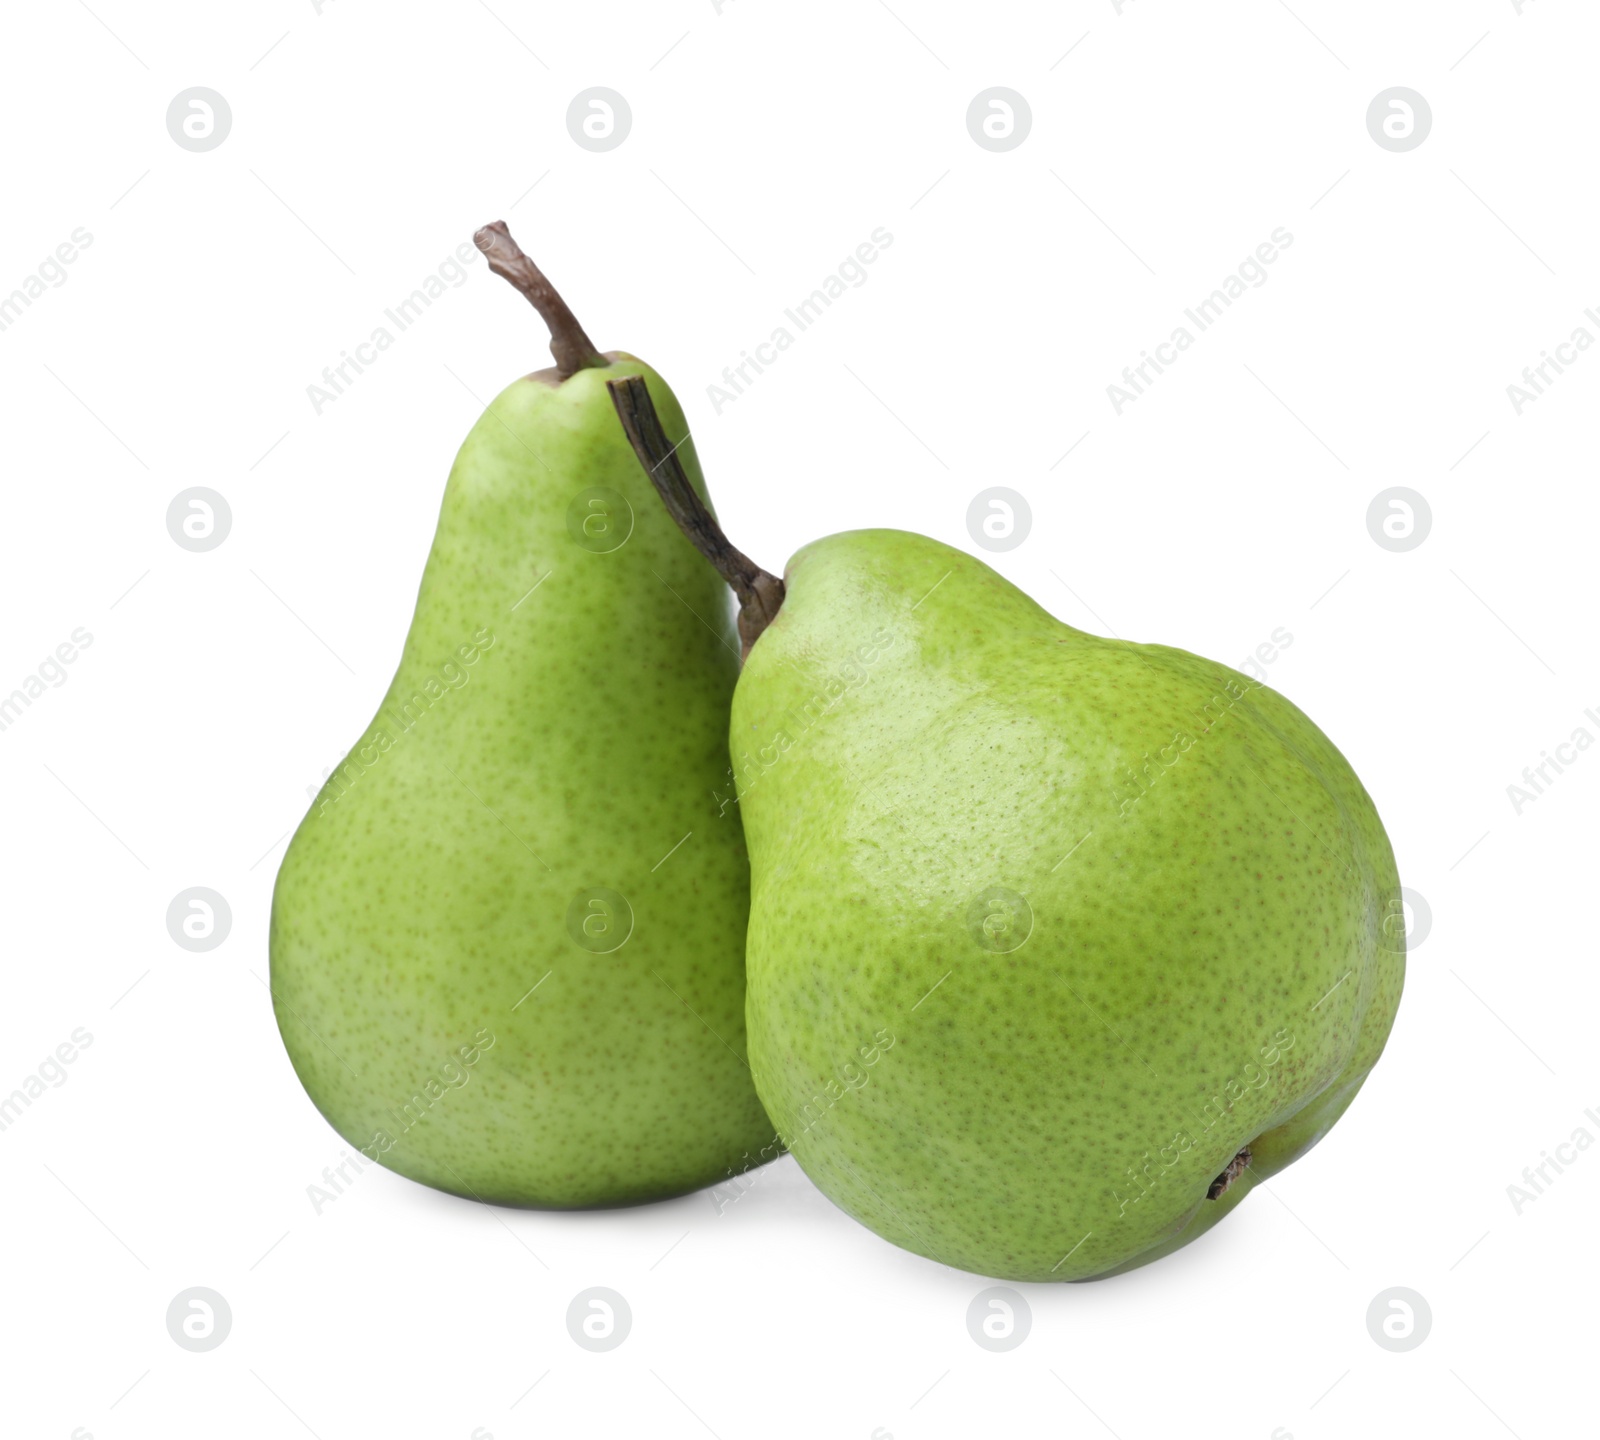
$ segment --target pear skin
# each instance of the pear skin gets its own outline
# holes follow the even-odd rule
[[[369,1158],[426,1185],[496,1203],[552,1207],[615,1205],[692,1191],[779,1153],[745,1061],[743,962],[749,872],[737,809],[725,803],[727,713],[739,663],[727,592],[662,510],[616,422],[605,380],[640,375],[676,438],[688,434],[681,410],[662,379],[630,354],[597,355],[572,322],[564,366],[514,380],[473,426],[453,464],[399,668],[375,718],[322,789],[289,846],[274,891],[270,941],[273,1002],[285,1045],[307,1093],[343,1138]],[[678,454],[705,495],[692,444]]]
[[[839,534],[802,548],[789,564],[781,610],[755,642],[734,696],[730,741],[752,870],[747,1013],[752,1071],[769,1116],[805,1172],[836,1204],[893,1243],[960,1269],[1016,1281],[1084,1280],[1134,1267],[1189,1243],[1323,1137],[1349,1105],[1384,1048],[1402,991],[1405,940],[1394,857],[1373,803],[1338,749],[1285,697],[1226,667],[1174,648],[1101,638],[1066,626],[980,561],[923,536],[884,530]]]

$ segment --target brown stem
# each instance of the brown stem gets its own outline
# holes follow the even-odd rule
[[[1246,1146],[1237,1153],[1224,1170],[1212,1183],[1208,1189],[1207,1198],[1213,1200],[1220,1198],[1250,1165],[1253,1157],[1250,1147]]]
[[[504,221],[496,221],[479,229],[474,236],[474,242],[485,255],[491,270],[509,282],[527,298],[544,320],[551,333],[550,349],[556,363],[558,380],[565,380],[581,368],[604,368],[609,363],[599,352],[567,305],[545,276],[516,243]]]
[[[738,625],[744,659],[758,638],[777,615],[786,593],[782,580],[758,566],[729,542],[717,521],[694,488],[675,452],[685,442],[669,443],[643,377],[631,376],[607,381],[618,416],[634,450],[676,524],[732,588],[739,601]]]

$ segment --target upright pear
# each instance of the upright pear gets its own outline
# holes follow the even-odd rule
[[[777,1129],[809,1177],[843,1209],[898,1245],[964,1270],[1021,1281],[1088,1279],[1142,1264],[1192,1241],[1328,1134],[1384,1050],[1402,990],[1405,924],[1394,857],[1373,803],[1341,753],[1290,700],[1238,672],[1175,648],[1103,638],[1066,626],[979,560],[923,536],[881,529],[836,535],[801,548],[779,583],[729,546],[686,486],[661,488],[746,602],[748,658],[733,698],[731,752],[752,867],[747,1013],[755,1084]],[[1348,1204],[1378,1203],[1355,1152],[1330,1177]],[[635,423],[636,445],[653,468],[663,447]]]
[[[556,366],[512,381],[475,424],[455,458],[398,671],[373,720],[323,788],[289,845],[274,891],[270,941],[273,1002],[285,1047],[308,1094],[338,1132],[369,1159],[439,1189],[498,1203],[568,1208],[633,1202],[695,1190],[776,1151],[745,1060],[743,957],[749,873],[737,810],[714,800],[727,772],[725,724],[739,661],[727,594],[659,505],[616,422],[605,380],[638,376],[680,440],[688,430],[673,394],[651,369],[625,352],[600,353],[500,222],[474,237],[494,270],[522,290],[550,324]],[[677,452],[700,496],[706,494],[691,443]]]

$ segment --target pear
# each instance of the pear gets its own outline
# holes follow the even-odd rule
[[[375,717],[323,788],[290,843],[273,894],[270,941],[273,1003],[284,1043],[304,1088],[335,1129],[364,1156],[428,1186],[499,1203],[559,1208],[619,1204],[692,1191],[777,1150],[744,1061],[743,952],[749,874],[737,810],[712,798],[726,776],[726,716],[739,661],[727,592],[662,510],[617,425],[605,379],[638,376],[680,436],[688,429],[666,383],[631,354],[599,354],[558,296],[498,222],[475,236],[493,269],[522,290],[549,322],[557,366],[514,380],[475,423],[454,461],[398,671]],[[677,452],[701,497],[705,486],[688,444]]]
[[[747,603],[749,653],[732,702],[731,751],[752,870],[747,1009],[751,1067],[768,1114],[805,1173],[840,1207],[895,1244],[961,1269],[1015,1281],[1085,1280],[1141,1265],[1187,1244],[1226,1216],[1254,1186],[1308,1152],[1342,1116],[1385,1047],[1404,982],[1403,914],[1393,853],[1372,801],[1340,752],[1290,700],[1229,668],[1174,648],[1102,638],[1065,625],[983,563],[927,537],[884,529],[832,535],[795,553],[781,582],[735,552],[669,465],[658,471],[659,489]],[[642,386],[619,384],[619,410],[648,468],[662,463]],[[1348,1182],[1366,1166],[1348,1151],[1334,1182],[1357,1204],[1377,1190]]]

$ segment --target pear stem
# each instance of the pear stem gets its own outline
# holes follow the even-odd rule
[[[688,477],[676,453],[689,436],[674,444],[668,442],[644,379],[637,375],[607,381],[615,408],[630,443],[669,512],[680,529],[733,590],[739,602],[738,626],[742,648],[741,660],[747,658],[754,643],[778,614],[786,593],[783,580],[758,566],[731,543]]]
[[[1251,1148],[1247,1145],[1237,1153],[1224,1170],[1212,1183],[1207,1192],[1207,1199],[1216,1200],[1230,1189],[1235,1181],[1250,1165],[1253,1158]]]
[[[550,282],[512,237],[504,221],[496,221],[479,229],[474,236],[474,242],[485,255],[491,270],[509,282],[527,298],[544,320],[551,334],[550,349],[556,363],[558,380],[565,380],[582,368],[603,368],[609,364],[590,340],[577,319]]]

